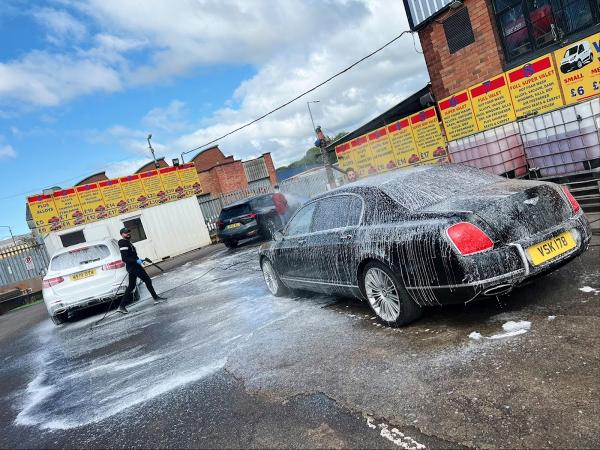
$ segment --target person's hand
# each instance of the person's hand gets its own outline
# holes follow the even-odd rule
[[[137,263],[141,266],[143,264],[143,260],[141,259],[137,259]]]

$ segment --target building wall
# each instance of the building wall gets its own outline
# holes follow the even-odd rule
[[[195,164],[198,171],[199,172],[208,170],[217,165],[233,161],[233,156],[225,157],[224,155],[217,145],[216,146],[202,151],[194,157],[191,161]]]
[[[262,155],[262,156],[265,162],[269,176],[270,181],[272,185],[274,185],[278,184],[278,180],[274,164],[270,153],[266,153]]]
[[[86,184],[95,183],[100,181],[104,181],[108,180],[108,178],[105,173],[106,172],[102,172],[90,176],[82,180],[75,185],[76,186],[81,186]]]
[[[450,55],[442,22],[456,12],[452,9],[443,14],[436,20],[427,25],[418,32],[431,81],[433,94],[438,101],[470,86],[503,72],[503,56],[501,42],[497,34],[488,2],[484,0],[465,0],[464,4],[468,11],[473,30],[475,41],[466,47]]]
[[[159,261],[167,257],[173,257],[207,245],[211,243],[207,227],[196,197],[191,197],[181,200],[126,214],[82,226],[48,234],[44,239],[45,244],[50,255],[63,247],[60,239],[60,235],[82,230],[87,241],[94,241],[109,238],[119,239],[119,230],[123,227],[123,221],[139,217],[143,224],[147,239],[134,244],[140,256]]]
[[[156,168],[154,162],[155,161],[151,161],[139,168],[135,173],[141,173],[149,171],[157,169]],[[160,158],[156,160],[160,168],[170,167],[169,166],[169,165],[165,160],[164,158]]]
[[[243,165],[241,161],[234,161],[234,162],[224,165],[217,166],[210,170],[215,174],[217,179],[222,193],[225,193],[244,189],[248,187],[248,182],[244,170]]]

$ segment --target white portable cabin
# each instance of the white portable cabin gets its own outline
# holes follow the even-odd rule
[[[211,241],[207,227],[196,196],[144,209],[130,212],[110,218],[60,231],[52,232],[42,238],[50,256],[58,250],[83,241],[95,241],[107,238],[120,239],[119,230],[125,226],[132,228],[132,240],[141,258],[147,257],[155,261],[177,256],[186,252],[209,245]]]

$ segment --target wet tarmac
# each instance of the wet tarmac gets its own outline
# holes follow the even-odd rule
[[[600,247],[592,247],[585,255],[552,274],[507,296],[453,307],[430,308],[419,322],[398,330],[379,325],[367,305],[356,300],[307,294],[274,299],[266,290],[256,256],[256,244],[247,244],[234,251],[214,247],[202,258],[165,264],[168,272],[153,279],[158,291],[170,296],[168,302],[155,306],[146,299],[130,306],[130,315],[104,314],[102,307],[80,315],[60,327],[53,326],[41,304],[0,317],[0,447],[206,447],[395,447],[408,449],[462,447],[554,447],[587,448],[600,446],[600,351]],[[530,321],[530,328],[508,336],[502,326],[509,322]]]

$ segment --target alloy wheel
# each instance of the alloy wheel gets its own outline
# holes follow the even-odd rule
[[[278,282],[277,277],[270,261],[269,260],[265,260],[262,266],[263,276],[269,290],[273,295],[276,295],[278,291]]]
[[[393,281],[386,272],[379,268],[375,267],[371,267],[365,275],[365,289],[367,298],[376,314],[382,319],[388,322],[393,322],[397,320],[400,313],[400,300],[398,292]]]

